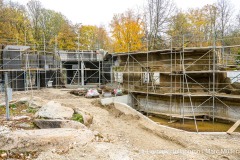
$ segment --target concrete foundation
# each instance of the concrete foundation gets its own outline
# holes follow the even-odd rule
[[[101,104],[103,105],[107,105],[118,102],[121,103],[126,104],[131,106],[132,102],[132,101],[129,95],[124,95],[122,96],[113,97],[107,98],[102,98],[101,100]]]
[[[139,103],[136,108],[132,105],[135,109],[142,111],[151,112],[156,112],[164,114],[170,114],[189,115],[193,115],[192,108],[190,101],[186,98],[184,104],[179,98],[175,98],[178,99],[175,101],[174,97],[171,104],[170,102],[170,97],[168,97],[169,99],[164,99],[153,97],[150,96],[148,100],[146,100],[146,98],[142,96],[137,96],[137,99]],[[220,102],[216,100],[215,106],[213,109],[212,99],[211,99],[201,106],[202,102],[207,101],[207,98],[203,99],[203,98],[199,99],[192,99],[193,103],[192,103],[194,110],[194,114],[198,115],[202,114],[203,115],[213,116],[213,111],[215,117],[221,117],[223,118],[236,120],[240,119],[240,109],[239,104],[238,102],[233,100],[230,104],[228,99],[228,101],[222,101],[228,105],[228,107],[224,105]]]

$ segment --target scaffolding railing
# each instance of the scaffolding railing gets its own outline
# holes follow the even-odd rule
[[[232,37],[224,40],[220,39],[209,39],[208,43],[201,41],[201,44],[190,41],[191,37],[187,37],[183,36],[179,41],[175,42],[173,37],[168,42],[163,45],[169,47],[154,51],[120,53],[112,56],[120,57],[117,66],[113,67],[113,71],[115,76],[115,81],[122,84],[122,86],[132,97],[133,102],[132,106],[147,113],[152,111],[151,105],[148,105],[153,101],[149,101],[150,95],[161,97],[169,97],[169,100],[163,100],[168,102],[169,106],[165,111],[169,114],[177,114],[172,112],[176,106],[181,105],[179,115],[182,116],[184,122],[185,115],[191,113],[195,122],[196,127],[196,131],[198,131],[195,114],[194,112],[208,114],[213,120],[215,123],[216,105],[220,105],[234,111],[234,108],[230,105],[231,101],[237,101],[240,97],[240,89],[238,85],[240,74],[240,68],[239,64],[240,54],[240,37],[234,37],[232,43],[230,43]],[[237,88],[231,88],[233,84]],[[159,56],[153,56],[154,54]],[[169,79],[163,79],[167,77]],[[220,78],[225,77],[225,79]]]

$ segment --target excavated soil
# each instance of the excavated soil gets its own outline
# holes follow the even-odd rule
[[[86,159],[120,159],[118,160],[127,159],[163,159],[167,160],[178,159],[186,160],[193,159],[204,159],[208,160],[216,159],[220,160],[233,159],[239,159],[240,155],[240,148],[239,144],[240,140],[240,134],[236,133],[229,135],[223,133],[207,134],[201,134],[185,132],[163,126],[156,125],[152,122],[145,123],[145,120],[139,116],[127,115],[116,109],[113,105],[105,106],[101,106],[98,101],[98,99],[87,99],[83,97],[72,95],[66,91],[58,89],[45,89],[43,90],[30,92],[15,92],[13,96],[14,99],[18,99],[29,96],[32,94],[45,100],[48,101],[52,100],[60,103],[67,107],[78,108],[85,112],[90,113],[93,117],[93,122],[88,129],[97,134],[96,138],[90,142],[80,145],[76,140],[71,147],[61,149],[62,146],[52,146],[52,148],[36,153],[37,157],[31,157],[40,160],[49,160],[56,159],[62,160],[69,159],[73,160]],[[153,123],[150,128],[149,123]]]

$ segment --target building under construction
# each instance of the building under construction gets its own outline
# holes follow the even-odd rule
[[[222,46],[218,47],[214,46],[208,47],[180,47],[161,50],[142,52],[112,54],[117,59],[114,68],[113,67],[115,81],[130,94],[129,103],[135,109],[148,114],[160,115],[167,118],[171,121],[175,119],[197,120],[197,117],[203,119],[212,119],[213,121],[218,118],[233,121],[240,119],[240,107],[239,103],[240,99],[240,67],[238,64],[238,57],[239,45],[233,46]]]
[[[112,62],[105,58],[108,57],[108,53],[102,50],[98,51],[74,51],[76,52],[59,51],[51,52],[30,50],[32,49],[28,46],[21,46],[9,45],[5,47],[3,45],[0,54],[0,67],[1,65],[0,72],[1,88],[3,88],[4,72],[8,72],[9,85],[14,91],[18,91],[32,89],[39,89],[45,87],[59,87],[74,86],[97,85],[104,84],[110,82],[111,75],[109,70]]]
[[[140,52],[115,53],[109,54],[103,50],[95,51],[57,51],[51,52],[31,50],[29,46],[10,46],[2,47],[0,58],[0,72],[1,88],[3,88],[4,72],[8,72],[10,87],[14,90],[18,90],[39,89],[43,87],[70,87],[99,86],[103,84],[110,84],[117,83],[117,87],[124,89],[129,94],[128,104],[137,110],[149,114],[156,114],[164,116],[170,119],[192,119],[196,122],[197,117],[208,119],[226,119],[230,121],[235,121],[240,118],[240,107],[239,103],[240,99],[240,67],[238,64],[238,57],[239,45],[229,46],[191,47],[174,47],[170,45],[169,49]]]

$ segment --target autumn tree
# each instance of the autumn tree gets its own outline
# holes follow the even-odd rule
[[[236,17],[237,25],[237,27],[240,31],[240,10]]]
[[[41,2],[36,0],[32,0],[27,3],[28,10],[29,16],[29,17],[31,21],[33,32],[33,36],[37,44],[37,42],[39,42],[42,36],[41,33],[40,21],[42,14],[41,12],[43,7],[42,6]]]
[[[175,9],[175,5],[173,1],[174,0],[148,0],[145,8],[146,18],[145,22],[147,27],[149,43],[149,49],[159,49],[158,43],[162,41],[163,37],[168,29],[169,21],[172,15],[174,15]]]
[[[217,31],[217,19],[219,16],[218,8],[217,8],[216,4],[211,4],[213,5],[205,5],[202,9],[203,13],[204,11],[205,18],[209,25],[210,25],[207,31],[205,31],[205,37],[206,35],[209,40],[212,40],[212,37],[215,36],[215,32]]]
[[[55,45],[55,39],[56,37],[60,32],[64,24],[68,23],[66,18],[60,13],[56,12],[52,10],[44,9],[43,8],[41,12],[42,16],[40,17],[39,24],[41,28],[41,33],[43,34],[46,47],[49,48]]]
[[[96,36],[97,40],[97,47],[98,49],[102,49],[110,51],[111,49],[111,41],[107,31],[104,26],[99,26],[97,30],[97,38]]]
[[[88,25],[84,25],[79,27],[80,45],[80,49],[83,50],[92,50],[103,49],[108,50],[109,48],[110,39],[106,30],[103,26],[97,27],[98,26]]]
[[[169,22],[171,22],[169,26],[168,34],[172,36],[172,37],[180,35],[183,35],[189,33],[189,29],[190,25],[187,19],[187,14],[184,14],[186,13],[179,11],[181,12],[179,12],[175,15],[171,17],[171,21]]]
[[[217,20],[219,13],[217,8],[215,4],[211,5],[207,5],[201,8],[191,9],[190,9],[186,12],[179,11],[181,12],[179,12],[175,15],[170,18],[171,20],[169,27],[169,29],[167,33],[172,37],[174,41],[177,41],[178,45],[182,45],[182,41],[184,37],[184,40],[185,46],[205,46],[212,45],[213,36],[217,30]]]
[[[57,36],[57,38],[58,48],[62,50],[77,50],[77,36],[74,26],[69,23],[71,22],[65,21],[61,27],[59,32]]]
[[[233,12],[233,7],[230,1],[231,0],[218,0],[217,2],[217,6],[219,14],[218,22],[219,26],[219,29],[220,35],[218,35],[222,38],[226,35],[231,24],[230,22]]]
[[[15,39],[15,43],[20,44],[25,44],[26,42],[26,38],[31,39],[31,32],[28,28],[30,24],[29,19],[28,21],[27,13],[24,6],[20,5],[17,3],[9,2],[11,3],[5,4],[2,3],[0,9],[1,14],[0,19],[0,32],[2,36],[1,38],[4,39],[8,39],[8,41],[11,39]]]
[[[124,13],[114,15],[110,25],[111,26],[111,30],[113,41],[113,47],[115,52],[121,52],[136,51],[143,50],[144,44],[143,45],[144,31],[144,24],[142,19],[140,15],[136,14],[131,10],[129,10]]]
[[[190,33],[190,25],[187,18],[187,14],[181,11],[180,10],[177,14],[171,17],[168,31],[166,32],[172,37],[173,45],[174,46],[182,46],[182,36],[187,34]]]
[[[79,34],[80,32],[80,45],[81,43],[80,49],[83,50],[95,50],[97,46],[96,47],[97,32],[97,28],[96,26],[88,25],[83,25],[85,26],[81,26],[80,29]]]

